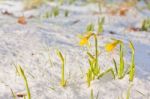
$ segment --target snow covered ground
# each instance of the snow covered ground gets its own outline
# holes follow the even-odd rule
[[[131,99],[150,99],[150,32],[138,31],[130,31],[128,27],[140,27],[142,20],[150,16],[150,11],[146,10],[139,11],[134,7],[130,9],[126,16],[121,16],[117,15],[113,16],[107,13],[97,14],[93,13],[98,12],[98,8],[96,4],[80,5],[81,4],[73,5],[64,5],[60,7],[61,12],[59,16],[50,18],[44,18],[43,16],[45,12],[52,8],[50,6],[56,6],[55,2],[49,5],[43,5],[41,8],[28,11],[23,11],[22,4],[20,1],[13,1],[9,0],[4,3],[0,3],[0,11],[4,13],[0,13],[0,99],[13,99],[10,88],[16,93],[26,93],[23,81],[16,73],[15,64],[20,64],[24,70],[28,80],[29,86],[31,93],[32,99],[90,99],[91,88],[92,90],[93,88],[94,96],[99,95],[99,99],[118,99],[118,97],[125,97],[129,86],[128,76],[126,76],[121,80],[114,80],[109,77],[104,77],[99,80],[94,80],[89,89],[85,80],[85,75],[89,66],[86,53],[86,48],[80,47],[78,42],[80,40],[77,35],[85,32],[87,24],[92,23],[96,25],[99,17],[105,16],[104,33],[98,37],[99,49],[101,53],[99,57],[99,62],[103,72],[105,70],[109,67],[113,67],[112,59],[115,57],[117,59],[119,58],[117,50],[112,53],[109,53],[105,51],[104,47],[106,43],[111,41],[111,38],[115,38],[122,39],[125,43],[127,49],[129,39],[132,40],[135,46],[136,75],[131,90]],[[66,59],[65,69],[66,69],[65,75],[68,83],[66,87],[62,88],[59,83],[61,78],[61,63],[56,53],[56,49],[61,50]],[[17,24],[18,16],[25,15],[27,18],[27,24],[23,25],[18,23]],[[69,11],[69,16],[65,18],[63,13],[64,9]],[[128,50],[127,50],[125,59],[128,63],[130,59]],[[4,14],[5,10],[11,15]],[[50,63],[49,58],[51,59],[52,63]],[[115,32],[113,34],[109,32]]]

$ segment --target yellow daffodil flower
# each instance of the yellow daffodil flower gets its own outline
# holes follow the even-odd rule
[[[94,34],[92,32],[88,32],[87,35],[80,40],[79,45],[82,46],[88,43],[89,38]]]
[[[88,39],[89,38],[86,37],[82,38],[79,44],[81,46],[82,46],[88,43]]]
[[[107,52],[108,51],[109,52],[113,50],[120,42],[119,40],[116,40],[112,43],[106,44],[105,48]]]

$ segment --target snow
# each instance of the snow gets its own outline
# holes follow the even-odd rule
[[[133,32],[126,29],[130,26],[140,27],[142,20],[149,16],[150,16],[149,12],[140,12],[134,8],[130,9],[131,12],[126,16],[112,16],[107,13],[103,13],[102,15],[94,14],[93,13],[98,11],[95,4],[85,5],[77,5],[79,6],[71,5],[64,5],[60,7],[62,11],[66,9],[70,11],[68,18],[64,17],[63,13],[56,17],[46,19],[42,17],[44,14],[44,9],[51,9],[51,6],[44,5],[40,8],[27,11],[23,11],[22,4],[20,1],[11,1],[11,0],[0,4],[0,11],[7,11],[13,15],[11,16],[0,13],[0,99],[13,99],[10,88],[16,93],[26,93],[23,81],[17,74],[15,68],[15,64],[20,64],[24,70],[28,80],[29,86],[31,93],[32,99],[89,99],[90,95],[91,89],[93,89],[95,98],[98,92],[99,94],[99,99],[115,99],[123,95],[125,98],[129,85],[128,76],[126,76],[121,80],[114,80],[108,75],[98,80],[93,81],[89,89],[85,80],[86,72],[88,68],[88,62],[86,52],[86,48],[80,47],[78,42],[80,40],[77,35],[84,32],[88,23],[92,23],[96,24],[99,17],[105,16],[104,33],[98,37],[99,42],[99,49],[101,53],[99,57],[99,62],[103,72],[110,67],[113,67],[112,58],[119,59],[118,50],[114,51],[113,53],[109,53],[105,51],[104,47],[106,43],[111,41],[111,38],[115,38],[122,39],[125,43],[127,49],[128,49],[128,41],[132,40],[135,46],[136,75],[131,90],[131,99],[149,99],[150,97],[150,57],[150,32],[136,31]],[[61,63],[55,51],[58,49],[61,51],[65,57],[66,61],[65,68],[65,74],[67,81],[67,86],[64,88],[60,86],[61,72]],[[22,25],[17,22],[18,16],[20,16],[24,14],[27,19],[27,25]],[[130,58],[128,50],[127,50],[125,60],[130,64]],[[110,30],[116,33],[114,34],[109,34]],[[52,66],[49,60],[49,56],[52,62]],[[56,5],[55,3],[53,4],[50,5]],[[29,17],[33,16],[33,18]],[[11,5],[10,7],[9,2]]]

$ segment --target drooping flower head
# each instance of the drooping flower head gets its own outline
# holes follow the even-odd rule
[[[111,51],[120,43],[122,42],[119,40],[115,40],[114,42],[106,44],[105,48],[106,50],[106,51],[110,52]]]
[[[79,43],[80,46],[82,46],[88,43],[89,38],[94,34],[92,32],[88,32],[86,36],[82,37],[82,38]]]

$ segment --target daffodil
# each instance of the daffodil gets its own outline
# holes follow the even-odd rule
[[[89,38],[94,34],[92,32],[88,32],[86,36],[84,38],[83,36],[79,43],[80,46],[82,46],[88,43]]]
[[[89,38],[86,37],[82,38],[79,44],[81,46],[82,46],[88,43],[88,39]]]
[[[109,52],[113,50],[120,42],[119,40],[116,40],[112,43],[110,43],[106,44],[105,48],[107,52],[108,51]]]
[[[89,62],[90,66],[86,75],[87,79],[86,78],[88,85],[89,88],[91,81],[95,79],[96,75],[97,77],[100,72],[100,68],[98,62],[98,44],[97,35],[91,31],[90,31],[86,33],[86,36],[82,37],[80,42],[78,43],[82,46],[88,43],[90,41],[87,41],[91,38],[89,37],[93,37],[95,42],[94,46],[95,44],[95,55],[94,56],[90,53],[88,51],[88,55],[91,56],[89,57],[93,59],[89,59]]]

